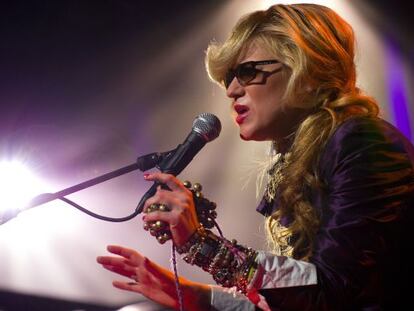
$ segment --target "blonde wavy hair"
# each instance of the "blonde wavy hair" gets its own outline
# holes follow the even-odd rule
[[[226,72],[235,66],[242,53],[253,43],[269,51],[289,69],[290,76],[283,98],[286,105],[302,108],[312,112],[298,125],[296,132],[292,134],[293,140],[289,153],[289,160],[283,168],[283,178],[278,187],[279,208],[265,221],[270,240],[279,254],[292,256],[297,259],[308,260],[311,255],[315,236],[320,224],[319,216],[309,201],[309,193],[323,189],[324,185],[318,174],[319,158],[328,140],[338,126],[349,118],[363,116],[378,116],[379,109],[374,99],[363,94],[356,86],[356,70],[354,60],[354,49],[355,41],[352,27],[332,10],[324,6],[313,4],[299,4],[285,5],[279,4],[262,11],[256,11],[241,18],[234,28],[230,36],[223,44],[211,43],[207,50],[206,65],[209,76],[214,81],[222,85]],[[282,226],[280,220],[285,217],[292,220],[287,227]],[[273,180],[280,180],[270,175],[270,187]]]

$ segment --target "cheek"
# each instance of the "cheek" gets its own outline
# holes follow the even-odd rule
[[[282,81],[282,79],[277,79],[273,81],[268,81],[268,83],[264,85],[254,86],[250,89],[249,96],[253,103],[254,108],[257,114],[263,118],[268,120],[276,118],[283,112],[284,108],[283,109],[284,103],[283,104],[282,99],[285,89],[285,81]]]
[[[269,94],[269,96],[268,96],[261,101],[260,106],[260,114],[265,118],[269,120],[274,120],[278,119],[283,112],[283,106],[279,96],[275,96],[275,94]]]

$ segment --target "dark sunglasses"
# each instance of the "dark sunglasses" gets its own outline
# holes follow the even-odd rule
[[[281,63],[277,60],[264,60],[262,61],[250,61],[239,64],[235,69],[229,69],[225,77],[223,82],[226,89],[227,89],[235,77],[236,77],[240,85],[245,86],[250,82],[255,79],[258,73],[263,73],[265,79],[270,75],[280,70],[281,68],[275,70],[270,72],[261,70],[256,68],[256,66],[261,65],[266,65],[270,64]],[[264,79],[262,82],[263,83]]]

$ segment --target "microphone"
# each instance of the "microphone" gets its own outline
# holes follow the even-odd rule
[[[182,144],[178,145],[174,152],[158,164],[158,168],[163,172],[176,176],[187,166],[198,152],[203,148],[206,143],[215,139],[219,136],[221,129],[221,124],[219,119],[215,115],[208,113],[202,113],[196,117],[193,123],[191,131]]]
[[[221,129],[221,122],[216,116],[210,113],[202,113],[196,117],[193,123],[191,131],[182,144],[181,144],[161,161],[157,166],[163,173],[167,173],[176,176],[187,166],[198,152],[203,148],[206,143],[215,139],[219,136]],[[137,206],[136,211],[141,214],[145,202],[148,198],[154,195],[159,184],[156,181],[144,195]]]

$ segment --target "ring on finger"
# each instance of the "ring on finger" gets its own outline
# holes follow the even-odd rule
[[[161,244],[165,244],[164,243],[172,238],[171,233],[168,229],[157,234],[156,237],[157,241]]]
[[[149,206],[148,207],[145,212],[148,213],[152,212],[157,211],[167,212],[171,210],[169,206],[165,204],[161,203],[154,203]]]
[[[171,233],[168,228],[168,223],[165,222],[160,220],[156,220],[158,221],[144,222],[144,230],[149,231],[151,235],[156,237],[158,242],[162,244],[163,244],[170,239],[171,239]],[[164,204],[153,203],[147,208],[146,213],[150,213],[156,211],[158,211],[167,212],[171,210],[168,205]]]
[[[168,224],[166,222],[159,220],[155,221],[144,222],[144,230],[148,231],[152,230],[156,232],[166,229],[168,226]]]
[[[146,222],[144,223],[144,227],[145,231],[152,230],[155,232],[159,232],[157,231],[163,230],[169,226],[166,222],[158,220],[159,221],[151,222]],[[168,205],[164,204],[153,203],[147,208],[146,213],[150,213],[156,211],[158,211],[167,212],[171,210]]]

